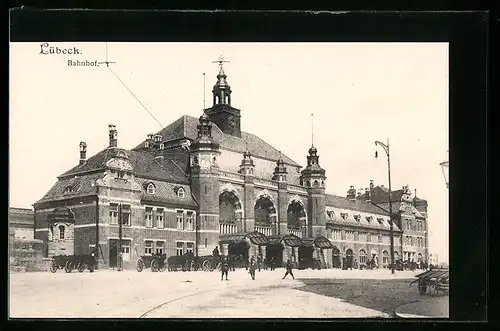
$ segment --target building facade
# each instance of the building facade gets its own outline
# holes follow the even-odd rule
[[[300,264],[319,258],[324,267],[340,268],[343,264],[358,261],[361,266],[373,257],[380,267],[389,264],[389,226],[387,213],[372,204],[370,198],[376,192],[380,203],[384,204],[384,190],[372,185],[361,195],[351,187],[346,197],[326,194],[326,171],[320,167],[318,150],[312,145],[306,155],[307,165],[303,167],[255,135],[240,130],[241,111],[231,105],[231,89],[221,65],[213,91],[213,106],[205,110],[199,119],[185,115],[155,134],[149,134],[143,142],[131,149],[118,148],[118,131],[114,125],[109,126],[109,147],[87,159],[85,142],[80,143],[80,155],[78,165],[61,175],[53,187],[35,204],[35,236],[46,243],[48,256],[63,254],[88,254],[96,249],[101,265],[116,267],[120,236],[124,265],[133,265],[140,256],[161,253],[180,255],[191,252],[199,256],[210,255],[216,246],[224,254],[241,257],[246,260],[251,256],[285,262],[289,259]],[[408,198],[403,202],[400,197],[392,206],[398,210],[399,219],[411,219],[411,226],[398,221],[394,228],[396,256],[427,260],[427,228],[426,201]]]
[[[9,236],[16,239],[27,240],[34,240],[34,214],[33,210],[25,208],[21,208],[9,207]]]

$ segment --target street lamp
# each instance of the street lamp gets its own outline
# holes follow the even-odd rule
[[[391,269],[391,273],[393,274],[395,273],[394,252],[394,245],[393,222],[392,202],[391,197],[391,182],[390,163],[389,140],[387,138],[387,145],[386,145],[379,141],[375,141],[376,146],[380,145],[384,150],[387,156],[388,166],[388,172],[389,194],[389,211],[388,211],[390,218],[389,222],[390,226],[390,247]],[[378,153],[379,152],[375,151],[375,158],[378,158]]]
[[[449,161],[443,161],[445,162],[441,162],[440,165],[442,169],[443,174],[447,188],[449,188]]]

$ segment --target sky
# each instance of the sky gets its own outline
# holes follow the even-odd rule
[[[319,163],[326,171],[327,193],[345,196],[350,185],[360,188],[367,188],[371,179],[378,185],[388,186],[387,162],[383,150],[379,149],[379,159],[374,158],[376,140],[390,143],[392,188],[396,190],[407,184],[418,197],[428,200],[429,243],[430,253],[439,255],[440,262],[448,262],[448,192],[439,162],[448,160],[448,43],[49,43],[53,47],[77,49],[81,54],[41,54],[41,43],[10,43],[10,170],[9,192],[10,206],[28,208],[45,194],[56,181],[58,176],[79,163],[79,141],[87,141],[87,158],[108,146],[108,124],[113,123],[118,129],[118,147],[133,148],[148,135],[161,130],[160,124],[142,107],[141,102],[162,125],[166,126],[183,115],[200,116],[204,106],[212,106],[212,88],[216,81],[218,66],[215,62],[221,54],[229,62],[223,66],[232,90],[231,104],[241,110],[241,130],[257,135],[303,166],[313,139],[319,155]],[[106,49],[108,60],[116,62],[109,69],[104,65],[96,67],[68,66],[68,61],[106,61]]]

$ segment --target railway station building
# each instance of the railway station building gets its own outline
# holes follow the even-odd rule
[[[183,116],[156,133],[146,135],[144,140],[130,150],[118,147],[118,129],[109,124],[109,147],[87,158],[86,142],[79,143],[80,152],[73,168],[60,175],[52,188],[34,205],[35,238],[45,241],[46,256],[98,253],[100,267],[116,267],[120,224],[122,231],[122,252],[125,267],[133,267],[140,256],[161,253],[171,256],[191,252],[198,256],[210,255],[216,246],[222,254],[247,259],[252,256],[283,262],[307,263],[317,258],[325,268],[340,268],[356,262],[360,267],[373,257],[380,267],[387,267],[390,261],[390,239],[388,209],[388,190],[382,186],[375,186],[371,180],[367,189],[356,190],[352,185],[345,196],[328,195],[325,183],[327,171],[320,166],[320,152],[313,146],[304,152],[305,166],[291,159],[257,136],[240,130],[241,111],[231,105],[231,89],[221,65],[213,91],[213,106],[203,111],[200,117]],[[427,202],[412,196],[409,187],[392,192],[391,199],[395,216],[394,235],[395,258],[428,261]]]

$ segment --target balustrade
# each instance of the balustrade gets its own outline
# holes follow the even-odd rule
[[[226,234],[237,233],[237,225],[233,224],[220,224],[219,227],[219,232],[222,234]]]
[[[260,232],[261,233],[267,236],[273,235],[272,234],[271,227],[254,226],[254,231]]]
[[[300,238],[302,237],[302,230],[298,229],[287,229],[287,233],[291,235],[294,235]]]

